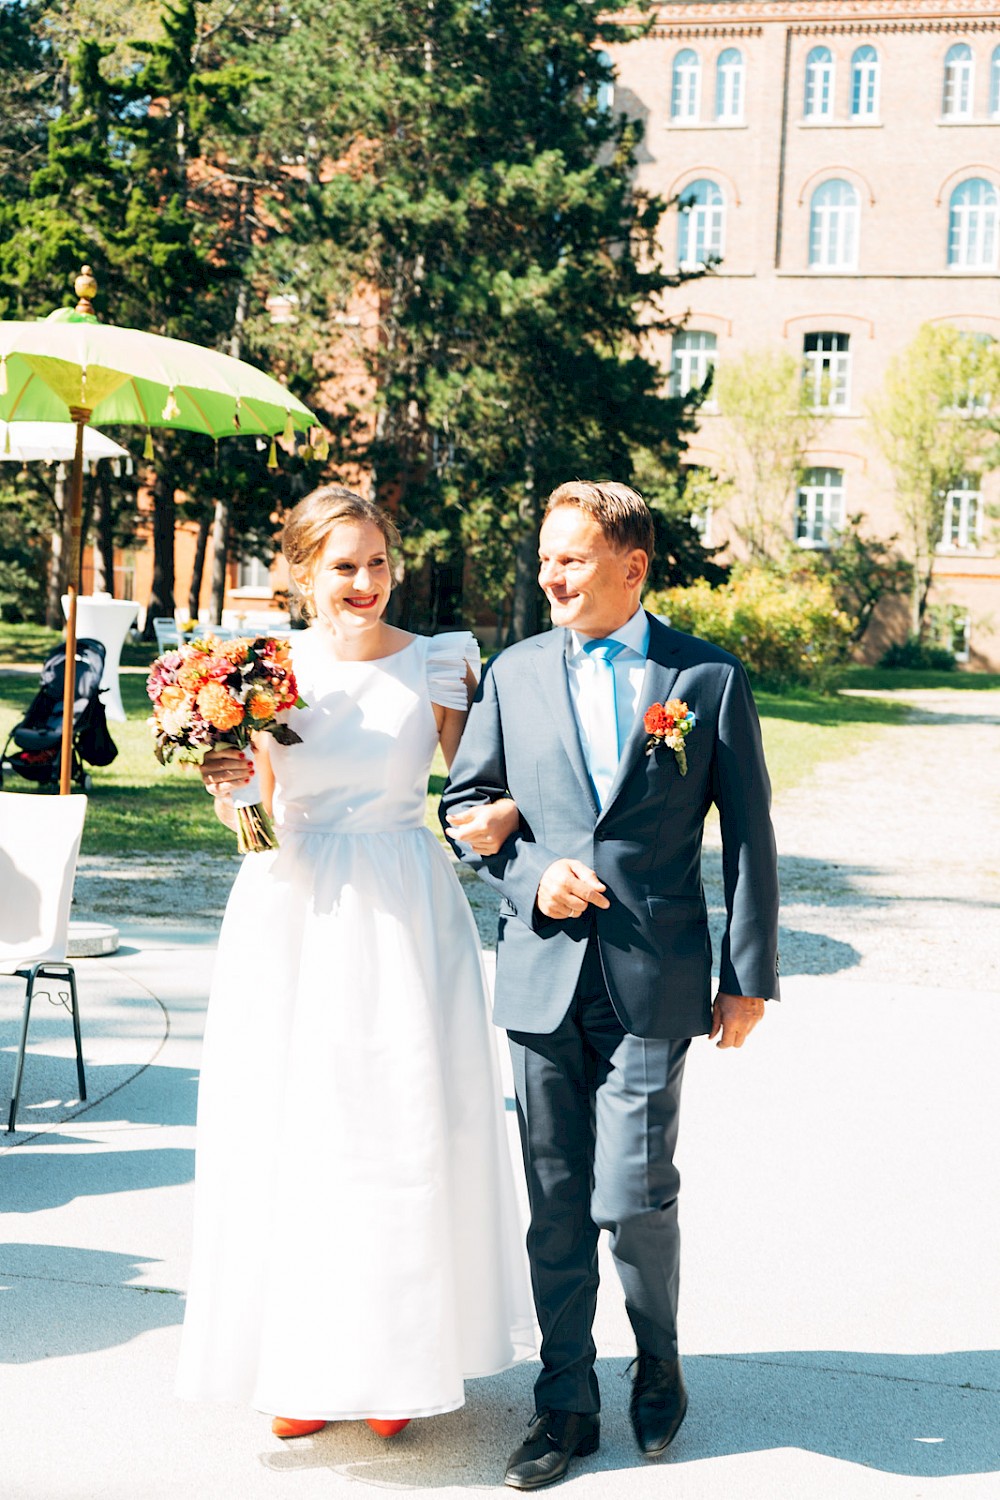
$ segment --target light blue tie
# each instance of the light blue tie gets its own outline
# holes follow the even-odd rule
[[[592,665],[594,676],[589,688],[591,712],[588,716],[587,732],[589,769],[599,802],[603,806],[617,771],[621,747],[619,730],[614,659],[625,647],[623,642],[602,638],[587,642],[583,649]]]

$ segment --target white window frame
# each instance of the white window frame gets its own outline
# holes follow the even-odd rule
[[[955,43],[949,48],[944,63],[942,117],[949,120],[970,120],[973,115],[974,87],[974,61],[971,47],[966,43]]]
[[[830,47],[818,46],[811,49],[806,59],[804,104],[803,117],[807,120],[828,120],[833,118],[835,91],[835,63]]]
[[[860,225],[860,199],[857,189],[844,178],[831,178],[816,186],[810,203],[808,262],[811,269],[827,271],[852,271],[857,269]]]
[[[997,267],[998,242],[1000,238],[1000,195],[995,185],[985,178],[974,177],[957,184],[950,197],[949,213],[947,262],[950,269],[992,271]]]
[[[836,533],[843,528],[845,511],[845,488],[843,471],[824,466],[805,469],[798,488],[795,523],[795,543],[803,549],[824,550],[829,548]]]
[[[671,78],[671,120],[675,123],[689,123],[698,121],[700,117],[701,93],[701,63],[697,52],[691,48],[683,48],[674,57]]]
[[[980,545],[983,509],[981,484],[975,475],[963,475],[957,485],[947,492],[942,527],[942,535],[938,550],[944,552],[969,552],[977,550]]]
[[[274,590],[271,580],[271,563],[259,557],[241,558],[237,562],[237,584],[230,592],[232,597],[253,598],[272,598]]]
[[[596,107],[602,112],[608,112],[613,108],[615,95],[615,85],[613,61],[610,54],[603,50],[599,50],[598,57],[604,66],[612,70],[612,78],[598,84],[596,92]]]
[[[726,48],[720,53],[716,63],[716,120],[721,123],[741,123],[744,117],[744,100],[745,66],[742,54],[737,48]]]
[[[953,619],[951,623],[951,638],[949,646],[957,662],[964,663],[969,662],[971,651],[971,614],[966,611]]]
[[[670,391],[673,396],[683,396],[703,385],[710,369],[714,368],[717,357],[717,335],[707,330],[681,329],[672,336]]]
[[[851,91],[850,114],[852,120],[877,121],[880,104],[880,65],[877,51],[870,43],[855,49],[851,63]]]
[[[701,270],[711,261],[721,261],[725,247],[725,226],[726,208],[725,197],[719,185],[712,179],[698,178],[679,193],[678,263],[681,270]],[[704,196],[691,200],[689,196],[694,191],[704,192]]]
[[[805,334],[803,342],[803,355],[806,386],[814,410],[843,413],[849,410],[851,362],[850,334],[826,330]],[[815,348],[808,347],[811,340],[817,341]]]

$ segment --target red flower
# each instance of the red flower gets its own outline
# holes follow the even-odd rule
[[[646,712],[644,716],[644,728],[649,735],[665,735],[673,726],[673,718],[667,714],[665,706],[660,703],[654,703]]]

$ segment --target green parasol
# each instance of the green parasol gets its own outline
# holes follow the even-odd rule
[[[118,423],[205,433],[214,438],[253,434],[293,440],[296,431],[308,431],[316,422],[309,410],[276,380],[241,360],[180,340],[98,322],[91,304],[98,288],[88,266],[75,281],[76,309],[63,308],[36,322],[0,322],[0,421],[70,421],[77,427],[71,494],[71,521],[63,730],[60,793],[69,793],[76,630],[76,601],[80,583],[83,456],[83,432],[92,420],[102,425]],[[324,457],[322,439],[314,450],[317,457]],[[277,463],[272,440],[269,467]],[[153,456],[148,435],[146,457]]]

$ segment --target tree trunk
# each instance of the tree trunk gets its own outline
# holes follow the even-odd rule
[[[106,462],[99,466],[96,490],[96,506],[93,592],[114,595],[114,521],[110,474]]]
[[[431,588],[431,626],[431,631],[452,629],[463,625],[464,571],[464,556],[459,552],[442,561],[432,563]]]
[[[147,607],[144,639],[150,640],[154,636],[153,619],[157,617],[175,616],[175,604],[174,546],[175,538],[176,512],[172,467],[164,457],[155,479],[153,495],[153,543],[154,553],[152,587]]]
[[[213,517],[206,512],[202,515],[199,524],[188,602],[189,617],[196,620],[198,616],[208,539],[212,526]]]
[[[45,622],[51,628],[60,629],[64,622],[61,599],[66,589],[69,557],[71,548],[69,498],[65,465],[59,464],[56,471],[53,500],[58,520],[56,528],[51,533],[50,555],[46,601]]]
[[[519,506],[519,519],[523,529],[515,550],[515,574],[512,595],[511,621],[505,645],[538,632],[538,610],[537,587],[538,566],[537,547],[539,523],[539,507],[533,466],[529,463],[526,467],[525,487]]]
[[[229,544],[230,514],[230,501],[221,498],[216,501],[212,531],[212,545],[213,549],[209,613],[210,623],[220,626],[225,594]]]

